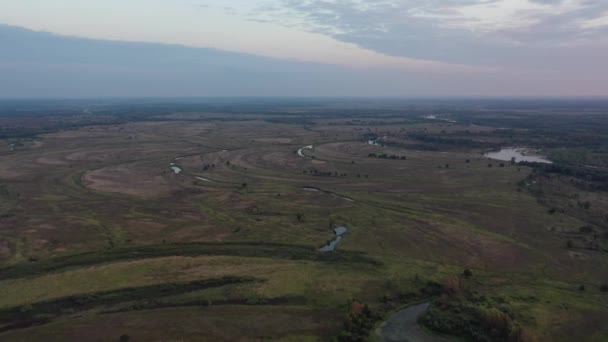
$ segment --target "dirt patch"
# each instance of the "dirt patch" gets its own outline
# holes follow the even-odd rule
[[[291,142],[293,140],[289,138],[258,138],[253,140],[256,142],[271,143],[286,144]]]
[[[40,157],[36,159],[36,163],[44,165],[59,166],[69,165],[68,164],[67,162],[62,160],[58,157],[48,156],[43,156],[45,157]]]
[[[147,168],[142,165],[131,164],[129,165],[122,165],[104,168],[87,173],[84,177],[86,185],[92,189],[104,192],[120,193],[129,195],[149,197],[150,196],[156,196],[165,194],[170,191],[170,187],[167,182],[162,176],[160,170],[152,170]]]

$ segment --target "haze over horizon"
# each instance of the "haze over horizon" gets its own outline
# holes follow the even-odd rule
[[[156,0],[152,1],[32,0],[22,1],[0,0],[0,97],[189,96],[354,96],[386,97],[501,96],[608,96],[608,34],[608,2],[589,0],[484,0],[448,1],[396,0],[392,1],[319,0],[299,1],[286,0],[234,1]]]

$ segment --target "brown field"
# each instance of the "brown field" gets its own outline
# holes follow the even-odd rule
[[[233,121],[214,121],[222,113],[163,115],[164,121],[139,121],[118,125],[89,126],[40,135],[40,142],[29,147],[0,153],[0,184],[4,185],[0,210],[0,261],[4,267],[34,264],[57,257],[92,251],[102,256],[113,251],[144,246],[178,246],[182,243],[218,243],[228,250],[221,256],[186,257],[162,255],[134,261],[120,259],[0,280],[0,307],[10,309],[71,296],[172,282],[239,276],[259,277],[259,284],[234,285],[179,295],[179,301],[195,300],[197,304],[169,307],[119,309],[109,304],[59,315],[46,324],[20,329],[5,329],[0,335],[1,340],[109,340],[126,333],[134,340],[258,340],[266,338],[301,340],[329,339],[339,333],[353,297],[379,309],[382,297],[396,286],[401,292],[417,291],[418,282],[441,281],[470,267],[489,297],[506,298],[521,315],[521,323],[542,340],[564,340],[584,336],[605,337],[608,297],[599,293],[598,286],[608,278],[608,254],[600,251],[566,248],[564,237],[554,232],[575,232],[593,216],[602,217],[607,204],[605,193],[581,193],[577,199],[599,203],[587,212],[547,214],[547,207],[519,184],[532,173],[531,167],[499,163],[483,157],[481,147],[431,150],[400,147],[416,141],[405,139],[402,132],[470,131],[471,135],[495,130],[491,128],[441,122],[405,124],[387,118],[382,125],[353,125],[350,119],[317,119],[314,125],[269,122],[263,116],[226,114]],[[241,257],[230,243],[278,243],[317,249],[333,238],[332,227],[345,224],[349,228],[336,252],[360,252],[377,262],[377,266],[305,260],[283,254]],[[376,146],[368,144],[364,134],[372,130],[396,145]],[[546,179],[556,194],[575,191]],[[587,324],[584,332],[563,334],[570,325]],[[395,160],[368,157],[373,153],[406,157]],[[178,175],[169,167],[172,162],[183,170]],[[303,158],[296,151],[311,144]],[[207,306],[199,304],[202,300],[219,303]],[[587,292],[576,290],[585,283]],[[557,203],[566,197],[551,197]]]

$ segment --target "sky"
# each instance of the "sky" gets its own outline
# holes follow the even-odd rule
[[[608,0],[252,0],[0,0],[0,72],[12,76],[0,78],[0,97],[163,96],[475,96],[608,96]],[[95,45],[95,55],[81,49]],[[150,57],[149,49],[162,52]]]

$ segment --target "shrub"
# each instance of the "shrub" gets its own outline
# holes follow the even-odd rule
[[[458,278],[456,277],[451,277],[446,280],[446,281],[443,286],[443,294],[450,296],[451,295],[455,294],[459,291],[460,287],[460,282]]]
[[[593,232],[593,228],[590,226],[583,226],[579,228],[579,232],[582,233],[589,233]]]
[[[362,305],[358,302],[354,301],[350,306],[350,312],[347,320],[344,324],[344,328],[338,337],[338,341],[346,341],[350,342],[355,341],[366,341],[369,339],[369,335],[379,317],[378,315],[374,314],[366,304]]]
[[[463,275],[465,278],[469,278],[472,277],[473,274],[471,270],[467,268],[463,271]]]

